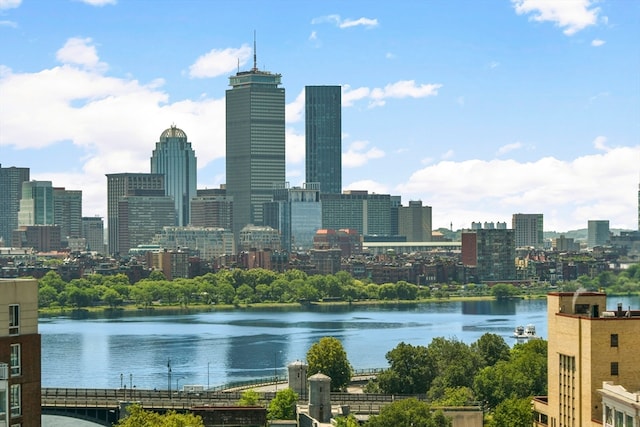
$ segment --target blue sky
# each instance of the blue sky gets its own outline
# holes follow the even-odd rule
[[[257,35],[257,68],[281,74],[287,102],[287,179],[293,187],[304,182],[304,85],[341,85],[343,89],[343,188],[402,196],[403,203],[417,199],[433,208],[433,227],[468,228],[472,221],[510,221],[512,213],[544,213],[546,231],[564,231],[586,227],[588,219],[608,219],[612,228],[637,228],[637,197],[640,169],[640,1],[624,0],[360,1],[51,0],[0,0],[0,164],[31,168],[32,179],[52,180],[54,185],[83,191],[83,215],[106,215],[106,173],[148,172],[151,153],[163,130],[174,124],[185,131],[197,154],[199,188],[214,188],[225,182],[224,98],[230,74],[252,68],[254,30]]]

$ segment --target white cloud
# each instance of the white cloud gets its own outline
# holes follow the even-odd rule
[[[295,129],[291,128],[287,128],[285,137],[286,139],[286,161],[287,165],[290,165],[304,163],[305,157],[305,135],[297,133]],[[290,174],[288,170],[286,174]]]
[[[599,39],[595,39],[591,41],[591,46],[595,47],[599,47],[605,44],[606,42],[603,40]]]
[[[358,19],[342,19],[340,15],[334,14],[319,17],[312,19],[311,24],[320,24],[327,23],[335,25],[341,29],[354,27],[359,26],[363,26],[369,28],[374,28],[379,24],[377,19],[374,19],[362,17]]]
[[[285,119],[287,123],[296,123],[301,121],[304,119],[305,109],[305,91],[306,90],[302,89],[293,102],[290,103],[285,106]]]
[[[390,52],[388,52],[385,54],[385,58],[388,59],[395,59],[396,57],[396,55]]]
[[[316,31],[312,31],[309,37],[309,40],[313,40],[311,41],[317,40],[318,36],[317,37],[317,33]]]
[[[517,14],[531,15],[530,19],[539,22],[544,22],[548,21],[553,22],[557,26],[564,29],[563,33],[570,36],[587,27],[597,23],[600,10],[598,7],[592,7],[593,0],[512,0],[515,9]]]
[[[0,0],[0,10],[10,9],[12,8],[16,8],[20,6],[22,2],[22,0]]]
[[[500,63],[496,61],[493,61],[489,63],[488,67],[491,69],[495,69],[499,67],[500,65]]]
[[[189,67],[189,76],[192,78],[206,78],[215,77],[227,74],[247,63],[252,54],[252,48],[246,44],[239,48],[213,49],[207,53],[199,57],[194,64]]]
[[[371,160],[381,158],[385,156],[385,152],[376,147],[368,148],[370,142],[366,141],[355,141],[350,144],[348,150],[342,154],[342,164],[343,168],[353,168],[363,166]]]
[[[71,38],[66,41],[64,46],[57,51],[56,55],[56,59],[63,64],[68,64],[79,65],[88,69],[96,70],[101,72],[107,69],[107,64],[100,62],[97,52],[96,47],[92,45],[92,38]]]
[[[444,160],[453,158],[455,154],[454,150],[450,149],[441,155],[441,158],[444,159]]]
[[[491,221],[510,221],[511,213],[532,211],[545,213],[545,230],[564,231],[575,228],[575,224],[587,224],[587,220],[595,218],[608,218],[613,227],[633,227],[637,220],[637,195],[638,165],[640,161],[640,146],[613,148],[601,154],[589,155],[566,161],[548,157],[529,162],[519,162],[512,160],[468,160],[460,162],[443,161],[414,172],[407,182],[394,189],[404,197],[418,198],[434,208],[434,227],[448,225],[451,220],[458,227],[469,227],[472,220]]]
[[[513,143],[504,145],[497,150],[496,155],[500,156],[512,151],[519,149],[523,147],[523,144],[520,142],[515,142],[517,143]]]
[[[352,106],[354,102],[363,99],[369,99],[369,107],[385,106],[386,99],[393,98],[397,99],[410,97],[413,98],[421,98],[438,95],[438,89],[443,86],[440,84],[426,84],[416,85],[415,80],[405,80],[389,84],[382,88],[374,88],[372,89],[364,87],[353,89],[348,85],[343,85],[342,94],[342,103],[343,107],[347,107]]]
[[[4,27],[17,28],[18,26],[18,24],[17,23],[13,21],[3,20],[4,21],[0,21],[0,27]]]
[[[117,4],[117,0],[79,0],[82,2],[89,5],[93,6],[97,6],[99,7],[107,5],[113,5]]]
[[[599,136],[594,139],[593,144],[594,148],[595,148],[602,151],[608,151],[612,149],[606,145],[607,139],[605,136]]]

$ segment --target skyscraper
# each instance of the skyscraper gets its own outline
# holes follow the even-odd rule
[[[416,201],[410,201],[407,207],[403,206],[399,207],[399,234],[406,236],[408,242],[426,242],[431,241],[432,235],[432,208],[429,206],[423,206],[421,200]]]
[[[22,198],[22,183],[30,180],[30,172],[29,168],[12,167],[3,168],[0,164],[0,240],[3,240],[5,246],[10,246],[12,237],[12,231],[18,227],[18,215],[21,196]]]
[[[305,86],[305,145],[306,183],[320,182],[320,192],[340,194],[342,190],[341,171],[341,86]]]
[[[68,238],[79,238],[82,234],[82,190],[69,190],[59,187],[53,187],[54,214],[54,220],[55,224],[60,226],[60,230],[61,238],[63,242],[63,246],[67,246]]]
[[[543,223],[543,214],[525,214],[520,213],[512,215],[512,228],[515,233],[515,242],[516,248],[523,247],[527,247],[542,248],[544,244]]]
[[[190,220],[190,199],[196,196],[197,178],[197,159],[185,132],[173,125],[161,134],[160,141],[156,143],[156,147],[153,151],[151,159],[151,173],[165,175],[165,185],[166,195],[173,197],[175,205],[176,215],[175,225],[182,226],[188,225]]]
[[[22,185],[22,197],[20,201],[20,209],[18,215],[18,226],[43,225],[54,225],[54,213],[53,190],[51,181],[37,181],[25,181]]]
[[[239,72],[230,78],[231,89],[226,90],[226,183],[227,195],[233,198],[233,232],[237,241],[241,229],[248,224],[262,225],[263,221],[263,203],[271,201],[274,188],[285,182],[285,90],[281,86],[281,75],[258,70],[256,63],[255,46],[254,48],[254,67],[249,71]]]
[[[610,243],[610,225],[608,220],[588,220],[587,239],[587,244],[588,248],[593,248],[597,246],[602,246]]]
[[[86,249],[89,251],[94,251],[100,253],[104,253],[104,223],[102,217],[97,216],[95,217],[82,217],[82,236],[86,241]]]
[[[160,174],[134,173],[120,173],[116,174],[107,174],[107,203],[108,249],[110,254],[114,254],[119,252],[119,228],[118,205],[121,199],[127,196],[150,196],[163,197],[165,194],[164,179],[164,175]]]

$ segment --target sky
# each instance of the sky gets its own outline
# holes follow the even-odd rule
[[[198,160],[198,188],[217,188],[225,182],[225,96],[231,74],[253,68],[254,34],[258,69],[281,74],[286,94],[286,179],[292,187],[304,183],[304,85],[342,85],[343,189],[401,196],[404,206],[414,199],[432,207],[433,227],[469,228],[472,222],[510,222],[513,213],[543,213],[545,231],[565,231],[586,228],[588,219],[609,219],[611,228],[637,229],[640,171],[640,2],[632,0],[365,1],[232,0],[0,0],[0,165],[31,168],[31,179],[52,181],[54,186],[83,191],[83,216],[106,216],[106,177],[108,173],[150,172],[150,156],[162,132],[174,124],[187,134]]]

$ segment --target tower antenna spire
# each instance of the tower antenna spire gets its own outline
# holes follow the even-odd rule
[[[253,56],[254,64],[253,71],[257,71],[257,57],[256,38],[256,31],[254,28],[254,43]]]

